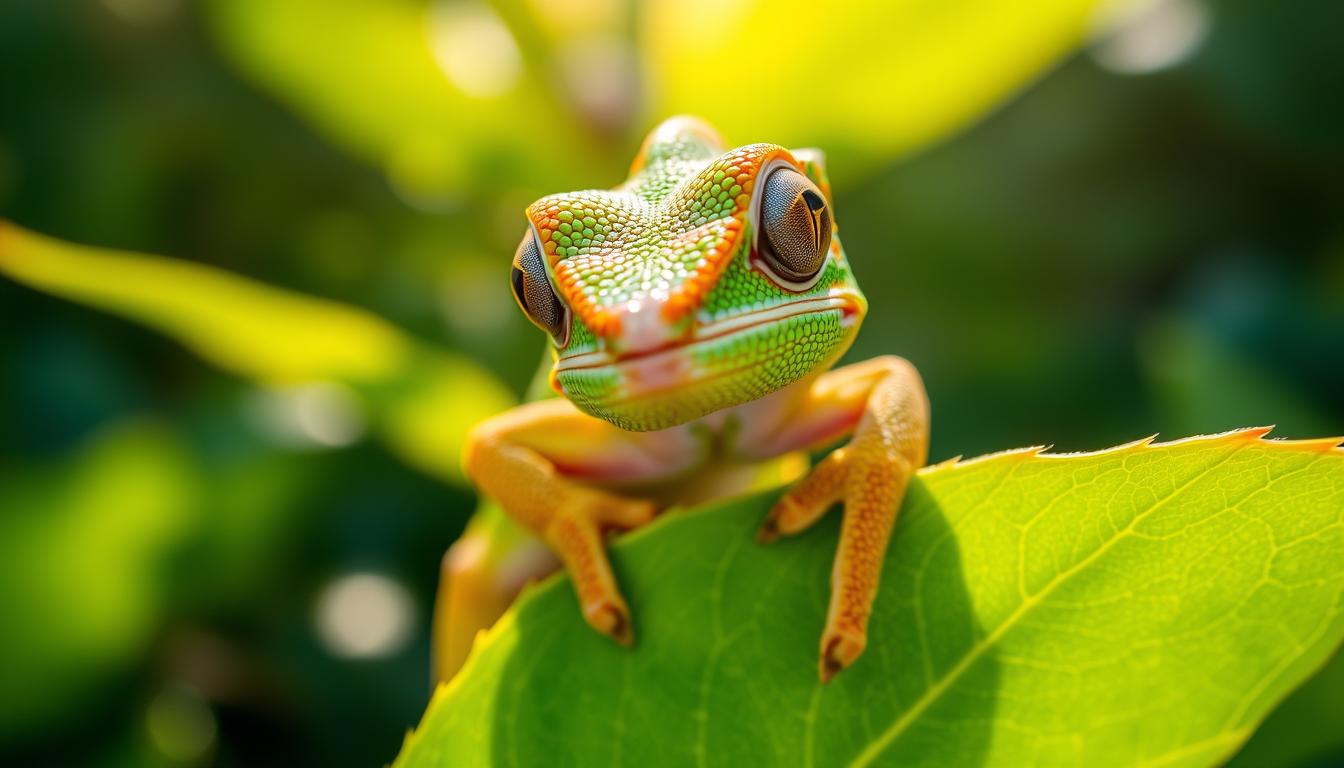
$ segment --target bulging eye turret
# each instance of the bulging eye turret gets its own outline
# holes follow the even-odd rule
[[[558,345],[563,345],[566,338],[566,314],[564,305],[554,291],[547,276],[541,250],[530,228],[517,248],[511,271],[511,280],[514,296],[520,306],[531,322],[549,333]]]
[[[832,226],[831,217],[826,200],[810,179],[792,168],[776,168],[766,179],[761,201],[759,247],[770,268],[786,281],[804,283],[815,277],[823,267],[830,246]]]

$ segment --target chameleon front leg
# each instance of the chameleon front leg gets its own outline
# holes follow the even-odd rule
[[[819,462],[809,475],[784,495],[771,510],[759,533],[762,542],[799,532],[818,520],[835,502],[844,502],[844,516],[831,578],[832,596],[820,643],[819,676],[824,683],[859,657],[867,642],[867,625],[892,529],[910,477],[926,460],[929,429],[929,408],[922,381],[912,365],[899,357],[883,357],[827,373],[818,378],[803,400],[800,412],[764,445],[779,451],[827,443],[852,431],[851,441]]]
[[[558,555],[570,573],[584,618],[593,628],[628,646],[634,641],[629,609],[616,584],[604,545],[604,533],[613,530],[628,530],[648,523],[656,514],[655,504],[647,500],[626,498],[586,484],[607,480],[654,481],[686,464],[686,448],[673,437],[664,436],[661,442],[639,434],[624,432],[605,422],[581,413],[565,400],[551,400],[524,405],[478,425],[469,438],[465,454],[465,470],[482,492],[496,501],[509,516],[542,539]]]

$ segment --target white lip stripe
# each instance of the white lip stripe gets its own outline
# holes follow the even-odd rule
[[[610,356],[603,352],[599,351],[594,351],[561,359],[556,365],[556,371],[562,371],[577,368],[591,367],[611,362]]]
[[[652,357],[673,352],[686,345],[720,336],[768,322],[799,315],[857,306],[855,299],[846,292],[829,296],[796,301],[736,315],[719,321],[697,326],[691,338],[684,343],[670,349],[654,353]],[[604,351],[594,351],[559,360],[556,366],[556,371],[561,371],[605,365],[618,362]]]
[[[836,296],[828,296],[788,303],[737,315],[715,322],[699,326],[694,338],[699,339],[718,335],[772,320],[785,318],[794,315],[829,309],[838,309],[852,303],[845,298]]]

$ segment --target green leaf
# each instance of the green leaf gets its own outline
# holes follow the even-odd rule
[[[598,636],[582,623],[569,583],[558,577],[529,592],[481,642],[457,678],[439,689],[396,764],[405,768],[436,765],[750,765],[768,763],[820,765],[1211,765],[1230,756],[1278,701],[1322,665],[1344,636],[1344,453],[1331,441],[1261,441],[1266,429],[1245,431],[1150,446],[1148,440],[1095,454],[1052,456],[1029,449],[925,469],[913,482],[892,542],[864,656],[827,687],[816,682],[816,657],[838,527],[835,514],[815,530],[764,548],[752,536],[772,498],[760,495],[691,514],[672,515],[613,545],[614,564],[634,610],[638,645],[632,653]]]
[[[41,236],[0,220],[0,272],[39,290],[125,317],[177,339],[209,362],[268,387],[289,389],[318,384],[323,400],[351,401],[352,419],[367,419],[395,452],[412,465],[451,481],[462,481],[459,455],[467,431],[477,422],[511,405],[512,396],[501,382],[471,360],[410,338],[391,324],[364,310],[271,287],[208,266],[146,255],[81,246]]]

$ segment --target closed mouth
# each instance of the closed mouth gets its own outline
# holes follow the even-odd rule
[[[687,350],[772,323],[803,315],[840,311],[842,327],[848,327],[857,320],[862,309],[862,299],[854,292],[834,289],[829,295],[804,299],[741,313],[709,323],[696,326],[688,338],[675,340],[661,347],[613,356],[609,352],[600,350],[562,359],[556,364],[555,373],[598,369],[614,366],[623,369],[627,367],[656,367],[679,356]]]

